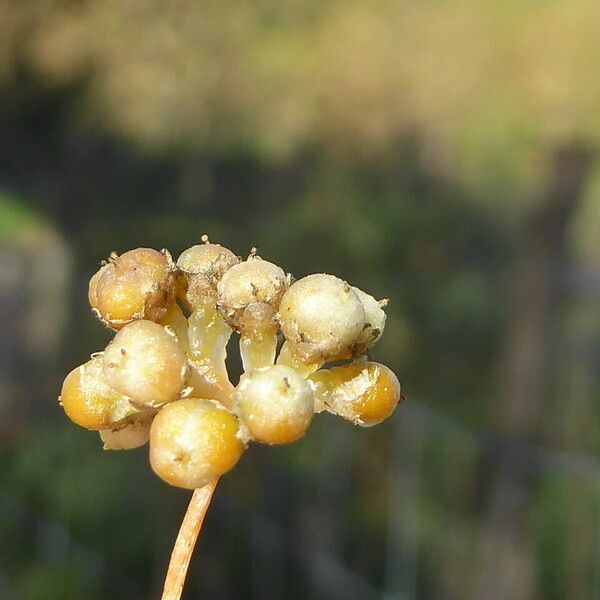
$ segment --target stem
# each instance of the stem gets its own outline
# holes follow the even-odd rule
[[[277,337],[276,333],[271,334],[267,333],[253,337],[241,336],[239,341],[240,353],[242,360],[243,369],[246,372],[262,367],[274,365],[277,346]]]
[[[175,542],[165,581],[162,600],[180,600],[191,556],[214,491],[219,479],[215,478],[212,482],[194,491]]]

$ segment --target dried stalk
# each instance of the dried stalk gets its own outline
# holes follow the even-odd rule
[[[205,486],[194,491],[175,542],[165,581],[162,600],[180,600],[191,556],[214,491],[218,482],[217,478]]]

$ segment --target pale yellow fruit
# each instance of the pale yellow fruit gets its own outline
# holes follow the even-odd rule
[[[175,299],[176,281],[173,264],[168,253],[146,248],[138,248],[113,257],[90,281],[90,302],[102,320],[112,328],[117,329],[134,320],[145,319],[158,322],[163,319]]]
[[[107,382],[117,390],[130,397],[137,405],[149,408],[156,408],[176,399],[185,385],[187,366],[187,357],[175,335],[156,323],[144,320],[139,320],[130,323],[121,329],[105,350],[103,360],[104,372]]]
[[[365,311],[357,293],[344,281],[334,276],[326,274],[313,274],[298,280],[284,294],[279,307],[279,318],[282,331],[290,343],[292,351],[303,361],[317,363],[337,358],[351,351],[366,323]]]
[[[104,375],[101,355],[96,355],[89,361],[71,371],[64,380],[59,401],[68,417],[79,426],[92,430],[100,430],[121,422],[140,411],[132,406],[128,397],[108,385]]]
[[[371,426],[380,423],[392,414],[402,397],[400,385],[396,376],[388,367],[378,363],[362,360],[358,360],[352,363],[338,367],[318,371],[308,376],[314,385],[317,411],[325,410],[341,416],[361,426]]]
[[[188,489],[195,489],[201,487],[232,469],[238,461],[245,447],[238,435],[239,423],[235,416],[215,401],[193,398],[187,398],[167,405],[158,413],[152,424],[150,436],[150,462],[153,470],[158,476],[171,485]]]
[[[275,365],[257,369],[242,376],[235,392],[242,421],[247,428],[251,438],[266,444],[287,444],[295,441],[304,435],[310,424],[314,414],[314,400],[311,385],[292,369],[281,365]]]

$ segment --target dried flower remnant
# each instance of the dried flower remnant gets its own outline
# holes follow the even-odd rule
[[[129,450],[149,443],[150,464],[154,472],[170,485],[195,490],[173,553],[162,600],[179,600],[192,549],[217,480],[237,464],[248,443],[289,444],[303,437],[316,413],[327,411],[360,426],[373,426],[391,415],[401,398],[399,381],[389,368],[366,359],[365,353],[380,339],[385,323],[384,302],[330,274],[313,274],[291,283],[291,276],[278,266],[259,257],[254,249],[245,262],[224,246],[210,243],[205,235],[202,243],[185,250],[174,264],[168,252],[139,248],[111,258],[90,279],[88,296],[91,307],[102,322],[118,332],[105,349],[67,375],[59,399],[68,417],[83,428],[98,431],[105,450]],[[233,331],[240,334],[240,351],[244,372],[237,386],[232,385],[226,365],[227,345]],[[277,354],[278,333],[282,333],[285,341]],[[350,362],[329,368],[325,363],[345,360]]]
[[[183,283],[182,293],[179,294],[186,306],[192,310],[202,305],[209,304],[214,305],[217,293],[217,285],[227,270],[239,262],[240,258],[228,249],[220,245],[208,243],[208,237],[206,243],[193,246],[182,253],[177,260],[177,266],[180,272],[180,279]]]
[[[152,422],[152,415],[148,414],[144,418],[138,419],[132,419],[125,423],[114,427],[101,430],[100,435],[105,450],[127,450],[136,448],[144,445],[148,442],[150,434],[150,429]]]

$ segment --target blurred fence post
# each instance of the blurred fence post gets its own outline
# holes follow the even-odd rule
[[[524,439],[542,434],[548,404],[556,390],[556,356],[551,352],[563,342],[550,336],[563,298],[558,294],[560,279],[568,272],[565,242],[565,233],[571,217],[580,200],[581,191],[589,176],[592,157],[587,150],[575,143],[557,150],[536,207],[523,221],[519,251],[511,286],[514,303],[499,371],[499,397],[496,403],[502,433]],[[525,534],[531,499],[531,480],[519,464],[520,458],[508,444],[494,458],[497,466],[490,488],[482,569],[475,597],[491,600],[528,599],[536,588],[533,550]]]

